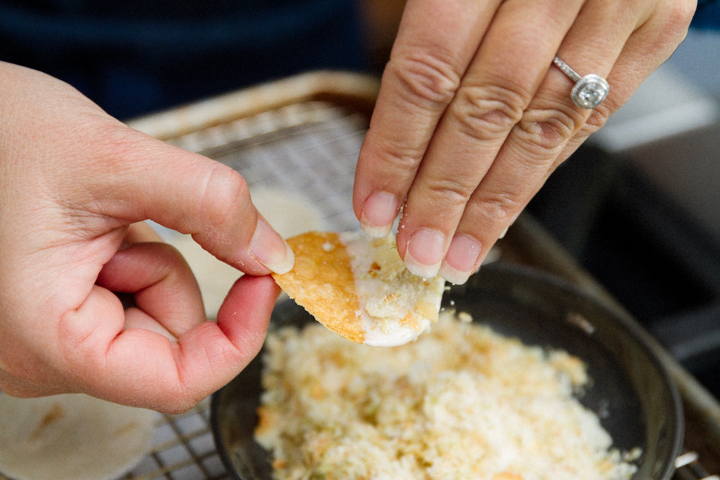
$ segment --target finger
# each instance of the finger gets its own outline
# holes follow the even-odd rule
[[[161,335],[142,329],[123,330],[123,312],[116,297],[106,290],[97,286],[80,309],[64,317],[59,326],[60,344],[63,362],[73,374],[69,380],[74,390],[83,392],[118,403],[173,413],[185,411],[228,382],[242,370],[259,351],[267,329],[269,317],[279,290],[271,277],[243,277],[233,286],[218,315],[218,323],[208,321],[196,326],[179,338],[177,343],[170,342]]]
[[[499,236],[544,182],[569,139],[580,130],[590,112],[574,105],[569,94],[574,83],[554,66],[548,70],[533,98],[509,133],[492,164],[467,204],[441,267],[443,277],[454,283],[463,283],[478,267]],[[610,23],[615,19],[596,2],[585,4],[558,50],[558,56],[581,71],[580,75],[591,72],[605,77],[611,69],[624,43],[634,27],[630,22]],[[587,42],[587,38],[604,38],[607,42]],[[473,259],[469,254],[468,245],[475,246]]]
[[[448,105],[454,98],[456,89],[492,18],[500,0],[481,2],[466,0],[447,2],[443,0],[410,0],[406,6],[390,60],[384,72],[376,106],[360,153],[356,172],[353,201],[355,212],[365,232],[376,237],[387,235],[410,186],[438,122]]]
[[[125,309],[125,329],[136,328],[140,328],[152,331],[160,334],[172,341],[176,341],[177,337],[153,317],[137,307],[131,307]],[[147,242],[157,242],[162,243],[163,241],[159,234],[146,222],[140,222],[129,225],[123,241],[126,249],[128,244]]]
[[[136,329],[144,329],[161,335],[173,342],[177,342],[177,335],[173,334],[169,329],[164,326],[167,323],[169,323],[167,319],[163,321],[159,321],[138,307],[131,307],[126,309],[125,310],[125,324],[123,330]],[[205,319],[199,319],[195,324],[201,323]]]
[[[574,83],[557,69],[552,67],[548,72],[535,96],[506,140],[491,167],[470,200],[445,258],[441,269],[445,277],[456,283],[463,283],[479,265],[502,231],[506,228],[544,183],[550,173],[562,160],[568,141],[580,131],[591,112],[575,106],[568,94]],[[632,32],[647,19],[639,4],[629,2],[618,7],[606,2],[593,2],[585,6],[563,41],[558,54],[570,64],[582,65],[581,74],[592,72],[607,77]],[[470,238],[483,248],[474,262],[467,253]],[[600,38],[604,41],[586,41]]]
[[[578,133],[570,139],[543,178],[512,218],[505,230],[512,225],[530,201],[539,191],[553,172],[567,159],[571,156],[590,135],[601,128],[613,113],[626,103],[645,79],[669,58],[686,36],[695,10],[695,2],[687,0],[683,2],[672,2],[655,11],[650,20],[643,21],[626,42],[607,79],[612,88],[606,100],[600,105],[591,111],[590,115]]]
[[[578,133],[571,138],[564,147],[561,154],[557,157],[541,184],[537,185],[530,197],[534,196],[559,165],[571,156],[590,135],[600,129],[615,112],[628,101],[645,79],[669,58],[686,36],[695,10],[695,2],[691,0],[669,2],[657,9],[649,20],[643,21],[626,42],[607,79],[612,88],[604,102],[593,110]]]
[[[581,129],[566,145],[560,158],[566,159],[593,133],[601,128],[613,113],[628,101],[645,79],[669,58],[686,36],[695,10],[696,2],[686,0],[666,2],[648,21],[643,23],[633,33],[624,45],[623,49],[607,79],[611,87],[608,97],[602,104],[594,109]]]
[[[602,104],[591,111],[590,115],[579,132],[568,141],[562,152],[554,162],[542,180],[507,225],[511,226],[530,201],[539,191],[553,172],[578,149],[589,136],[604,126],[610,116],[626,103],[645,79],[669,58],[686,36],[694,13],[696,4],[692,1],[672,2],[656,13],[651,20],[643,23],[631,36],[625,44],[620,55],[607,79],[612,88],[607,98]]]
[[[527,2],[520,0],[508,0],[500,6],[476,55],[464,78],[455,98],[440,122],[410,191],[398,235],[398,248],[409,270],[418,275],[429,277],[436,275],[468,200],[492,164],[507,137],[536,92],[565,33],[571,26],[581,6],[581,0],[569,0],[561,2]],[[463,241],[463,247],[475,263],[482,247]]]
[[[83,184],[87,190],[83,207],[105,217],[118,219],[118,227],[124,222],[134,222],[149,219],[180,232],[191,234],[200,245],[221,260],[252,275],[264,275],[271,272],[284,273],[292,269],[293,259],[292,252],[282,238],[260,216],[251,201],[247,184],[240,174],[229,167],[199,155],[174,147],[114,122],[108,122],[103,137],[105,143],[99,146],[96,154],[102,157],[103,176],[93,172],[73,172],[85,178],[73,178],[69,188]],[[77,191],[67,198],[78,198]]]
[[[180,253],[171,246],[163,243],[134,243],[117,252],[99,273],[96,284],[116,292],[134,293],[136,308],[126,311],[126,328],[144,328],[165,335],[168,331],[175,339],[206,320],[200,289],[190,268]]]
[[[146,222],[140,222],[129,225],[123,241],[125,243],[157,242],[163,243],[163,241],[159,234]]]

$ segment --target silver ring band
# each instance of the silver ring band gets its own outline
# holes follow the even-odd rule
[[[595,74],[589,74],[582,77],[563,61],[559,57],[555,56],[552,63],[559,68],[562,72],[576,83],[571,92],[571,97],[574,103],[578,106],[585,109],[593,109],[600,105],[605,99],[609,92],[609,84],[605,79]]]

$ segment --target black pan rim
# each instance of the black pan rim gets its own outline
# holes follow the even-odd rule
[[[674,439],[670,457],[666,459],[666,464],[661,476],[654,480],[670,480],[675,472],[675,465],[674,460],[682,453],[684,440],[684,418],[683,401],[676,384],[668,369],[655,350],[662,346],[653,347],[654,339],[624,308],[599,295],[595,295],[562,277],[525,265],[507,262],[496,262],[482,268],[488,270],[531,278],[589,302],[596,308],[603,311],[614,318],[622,329],[637,342],[637,346],[642,349],[661,377],[670,397],[672,411],[668,412],[673,418],[671,435]]]

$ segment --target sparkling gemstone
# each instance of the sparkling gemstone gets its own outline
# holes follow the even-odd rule
[[[601,104],[606,97],[609,91],[609,85],[603,78],[596,75],[587,75],[578,82],[573,89],[572,94],[573,101],[580,107],[588,109],[594,108]]]
[[[605,97],[606,93],[605,89],[600,85],[596,83],[592,83],[587,85],[586,85],[578,92],[578,96],[581,102],[589,106],[598,104],[599,100]]]

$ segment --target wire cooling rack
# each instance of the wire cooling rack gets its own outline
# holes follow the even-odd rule
[[[355,166],[360,148],[367,126],[367,118],[336,106],[321,102],[308,102],[289,106],[182,136],[168,141],[176,146],[205,155],[227,164],[241,173],[250,186],[273,187],[305,198],[319,210],[326,227],[339,230],[353,230],[359,227],[352,210],[352,191]]]
[[[192,410],[184,414],[175,416],[163,415],[156,424],[155,437],[152,449],[131,472],[120,478],[127,480],[169,479],[174,480],[196,480],[200,479],[219,480],[230,478],[216,451],[211,431],[209,416],[209,402],[207,398]]]

